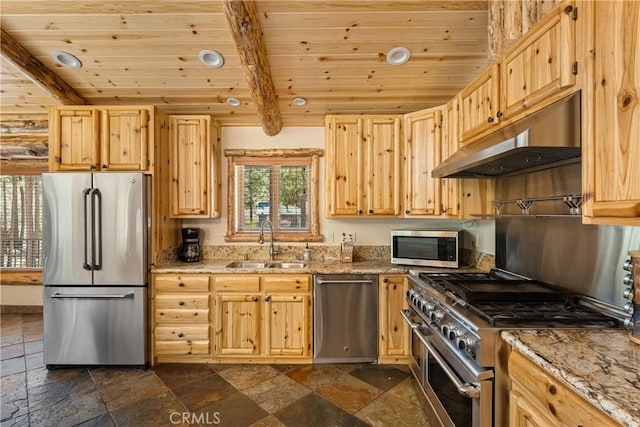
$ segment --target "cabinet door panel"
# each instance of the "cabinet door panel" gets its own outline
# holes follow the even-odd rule
[[[102,129],[101,164],[102,170],[146,170],[149,164],[148,153],[149,138],[148,133],[149,115],[148,111],[143,109],[121,110],[108,109],[103,112]]]
[[[400,207],[399,181],[398,174],[400,163],[400,120],[395,118],[366,119],[366,136],[368,156],[367,171],[364,177],[367,181],[366,191],[363,195],[367,215],[398,215]]]
[[[218,294],[216,297],[216,307],[218,320],[217,325],[217,342],[216,355],[255,355],[260,353],[260,345],[258,340],[260,328],[260,316],[259,301],[260,299],[258,295],[234,295]]]
[[[379,356],[401,356],[408,355],[409,345],[408,346],[409,334],[409,330],[408,326],[400,314],[402,309],[408,308],[405,297],[407,284],[405,276],[380,276],[379,297],[379,305],[380,309],[379,318],[380,327],[379,344]]]
[[[446,105],[443,117],[444,122],[441,143],[442,147],[441,154],[441,161],[445,160],[455,153],[459,148],[459,100],[456,96]],[[460,214],[460,188],[461,180],[454,178],[441,178],[442,185],[441,188],[441,202],[445,215],[449,217],[458,217]]]
[[[269,355],[295,355],[304,356],[309,354],[310,348],[310,297],[302,295],[270,295],[265,298],[266,322],[266,350]]]
[[[54,109],[52,114],[53,120],[51,139],[52,161],[50,165],[52,171],[93,171],[98,169],[99,128],[100,123],[98,110],[76,110]]]
[[[332,117],[327,119],[326,130],[327,184],[329,188],[327,200],[327,216],[342,215],[356,215],[364,209],[360,200],[360,195],[362,191],[361,175],[363,160],[364,148],[362,119],[355,117],[347,116],[343,117]]]
[[[499,64],[495,63],[486,70],[467,87],[461,93],[461,99],[460,103],[461,113],[461,143],[464,144],[471,142],[474,138],[496,125],[499,121],[497,114],[499,107],[499,68]]]

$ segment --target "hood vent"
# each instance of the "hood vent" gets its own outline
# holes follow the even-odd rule
[[[435,168],[432,173],[433,178],[491,178],[528,172],[579,161],[581,155],[580,138],[580,92],[572,95],[495,132],[482,139],[465,146]]]

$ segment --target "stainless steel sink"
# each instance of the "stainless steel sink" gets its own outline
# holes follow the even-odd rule
[[[307,263],[303,262],[282,262],[278,261],[274,262],[265,262],[243,261],[237,261],[228,264],[225,268],[252,269],[266,269],[270,268],[279,269],[301,269],[307,267]]]
[[[260,269],[269,268],[269,263],[265,262],[240,261],[236,261],[238,262],[233,262],[225,266],[227,268],[250,269]]]

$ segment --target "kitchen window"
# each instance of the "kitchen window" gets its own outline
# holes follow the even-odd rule
[[[42,266],[42,179],[41,175],[0,175],[0,207],[1,223],[0,268],[40,270]]]
[[[323,151],[318,149],[295,149],[289,150],[276,149],[272,150],[225,150],[225,155],[228,159],[228,186],[229,202],[228,229],[225,241],[255,241],[265,220],[269,220],[273,226],[274,239],[280,241],[322,241],[318,224],[318,159]]]

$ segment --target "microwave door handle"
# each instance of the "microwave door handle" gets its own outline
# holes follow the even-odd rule
[[[412,330],[417,328],[421,325],[413,322],[410,317],[411,315],[411,310],[407,309],[404,309],[400,311],[401,315]]]
[[[83,254],[84,258],[83,265],[83,269],[88,270],[92,270],[91,266],[88,262],[88,240],[89,236],[88,229],[89,225],[88,210],[88,197],[91,192],[91,188],[85,188],[83,192],[83,198],[84,210],[83,214],[84,236],[84,245]]]
[[[465,383],[461,381],[444,360],[437,351],[419,331],[416,331],[419,339],[429,352],[430,354],[436,361],[440,367],[454,384],[459,394],[472,399],[480,399],[480,389],[475,385],[471,383]]]

